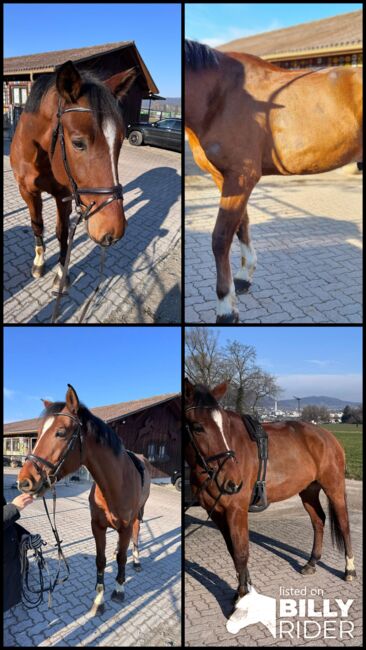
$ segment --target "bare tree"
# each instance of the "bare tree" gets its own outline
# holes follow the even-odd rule
[[[222,359],[218,344],[218,334],[211,329],[204,327],[192,327],[186,330],[185,341],[186,354],[185,355],[185,369],[187,377],[194,383],[200,383],[205,384],[211,387],[223,380],[223,375],[224,371],[222,363]]]
[[[330,418],[330,413],[328,409],[324,406],[312,405],[307,405],[302,409],[301,418],[306,421],[314,422],[318,423],[319,422],[329,422]]]

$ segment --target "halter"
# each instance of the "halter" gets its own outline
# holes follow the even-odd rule
[[[229,458],[233,459],[237,462],[235,450],[228,450],[206,457],[202,455],[197,445],[188,423],[186,423],[186,429],[189,435],[190,441],[203,468],[203,473],[207,473],[207,478],[200,487],[200,492],[208,481],[215,481],[219,491],[219,495],[210,514],[211,514],[218,501],[223,494],[230,495],[237,494],[241,489],[243,484],[241,481],[240,485],[233,490],[227,490],[224,486],[219,484],[218,479],[218,475]],[[193,406],[185,409],[185,412],[199,408],[213,409],[211,406]],[[221,458],[223,461],[216,469],[210,466],[211,462],[219,461]]]
[[[52,487],[57,481],[57,476],[65,461],[70,451],[72,451],[78,438],[79,442],[80,448],[80,458],[82,461],[82,440],[83,438],[81,429],[82,425],[79,419],[67,413],[56,412],[51,415],[57,415],[66,416],[73,420],[77,425],[65,449],[57,463],[55,464],[41,457],[34,454],[30,454],[26,456],[25,460],[30,460],[42,478],[42,483],[37,492],[46,485]],[[38,463],[45,465],[50,468],[53,473],[47,474],[43,468]],[[54,478],[53,482],[50,481]]]
[[[64,167],[70,183],[72,195],[62,199],[63,202],[74,200],[76,212],[85,221],[89,237],[88,224],[89,218],[115,200],[123,199],[123,193],[121,184],[110,187],[84,188],[79,188],[71,173],[66,154],[64,131],[62,121],[62,115],[71,112],[92,112],[90,108],[78,107],[70,108],[66,109],[61,106],[61,98],[59,98],[57,117],[58,120],[57,125],[52,135],[51,150],[51,161],[53,157],[58,138],[60,142],[62,156]],[[80,197],[81,194],[97,194],[104,195],[111,194],[111,196],[104,201],[93,210],[92,209],[97,202],[91,201],[89,205],[85,204]]]

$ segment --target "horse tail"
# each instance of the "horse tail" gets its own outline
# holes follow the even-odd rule
[[[329,516],[331,528],[331,532],[332,544],[337,547],[340,552],[345,552],[344,538],[339,524],[339,520],[335,509],[331,500],[328,497],[328,506]],[[347,503],[345,497],[345,506],[347,512]]]

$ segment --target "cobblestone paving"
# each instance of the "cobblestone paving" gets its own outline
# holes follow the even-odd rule
[[[211,521],[188,537],[185,542],[185,646],[260,646],[362,646],[362,504],[362,482],[347,480],[347,490],[355,564],[358,578],[354,583],[343,582],[344,559],[331,545],[328,518],[326,523],[323,554],[315,575],[304,577],[297,571],[306,563],[312,547],[313,535],[310,519],[304,510],[298,496],[283,502],[271,505],[264,513],[250,514],[250,548],[249,569],[253,585],[260,594],[273,597],[279,600],[280,588],[307,588],[307,595],[301,597],[308,598],[311,589],[324,590],[324,596],[315,596],[315,608],[319,609],[323,599],[331,599],[331,609],[335,610],[335,598],[354,599],[349,611],[349,620],[354,623],[353,639],[346,637],[341,641],[338,633],[329,633],[336,638],[324,639],[323,632],[319,638],[305,639],[301,629],[300,638],[296,638],[296,624],[293,638],[285,637],[279,638],[279,623],[277,618],[277,638],[273,638],[267,627],[260,623],[248,626],[235,635],[228,632],[225,625],[233,610],[232,603],[236,585],[235,570],[221,534]],[[186,514],[186,534],[207,519],[207,514],[199,507],[191,507]],[[312,622],[308,634],[315,635],[318,629]],[[325,619],[308,616],[321,625]],[[297,617],[291,621],[301,623],[304,619]],[[301,596],[291,596],[298,600]]]
[[[148,318],[144,309],[145,299],[154,292],[157,301],[155,308],[157,313],[168,291],[165,286],[165,278],[161,274],[161,262],[180,239],[181,223],[181,155],[176,152],[151,147],[135,148],[124,142],[119,162],[119,175],[124,191],[124,202],[128,224],[126,234],[119,244],[110,248],[106,254],[105,275],[101,290],[86,317],[87,323],[102,323],[117,309],[122,323],[149,322],[153,310],[150,303]],[[30,274],[34,252],[34,239],[31,229],[28,209],[20,195],[6,154],[4,162],[5,177],[4,234],[4,319],[6,323],[50,323],[54,302],[51,287],[59,252],[59,248],[55,233],[56,210],[54,198],[44,193],[43,212],[44,216],[47,272],[42,279],[34,280]],[[58,322],[76,323],[81,314],[82,306],[93,292],[98,281],[100,249],[87,236],[84,226],[80,224],[77,230],[71,257],[70,271],[72,283],[68,297],[63,299]]]
[[[241,323],[362,323],[361,246],[362,195],[362,176],[347,174],[343,169],[327,173],[313,176],[275,177],[263,177],[251,195],[248,209],[251,227],[251,235],[259,259],[250,292],[237,298]],[[214,323],[216,319],[216,271],[211,246],[211,237],[218,211],[219,193],[210,176],[202,173],[194,163],[187,144],[186,147],[185,206],[185,319],[191,323]],[[235,275],[240,265],[239,241],[235,237],[231,258]]]
[[[142,572],[137,575],[133,570],[130,550],[126,567],[125,600],[121,607],[110,599],[118,569],[113,556],[117,541],[116,531],[108,530],[107,535],[105,586],[105,613],[98,617],[92,617],[89,613],[95,593],[96,572],[95,565],[95,544],[91,530],[88,500],[91,484],[82,483],[77,488],[70,483],[69,487],[60,484],[57,489],[57,525],[70,568],[70,576],[68,581],[55,589],[52,607],[48,609],[47,600],[36,609],[26,610],[21,603],[4,614],[4,647],[24,647],[53,646],[70,647],[89,646],[116,647],[145,646],[160,647],[181,645],[181,553],[180,549],[181,531],[181,496],[172,485],[153,485],[145,510],[144,522],[141,527],[140,548]],[[19,522],[32,533],[40,533],[48,544],[44,554],[54,578],[57,567],[57,557],[51,530],[45,514],[42,500],[36,501],[24,510]],[[8,469],[4,480],[8,487],[15,479],[15,470]],[[5,497],[9,502],[19,493],[15,490],[5,489]],[[48,500],[48,508],[53,509],[51,496]]]

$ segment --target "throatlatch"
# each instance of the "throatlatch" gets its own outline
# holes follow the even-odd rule
[[[268,456],[268,435],[259,422],[247,414],[241,416],[251,439],[256,442],[258,450],[258,455],[259,463],[257,479],[255,484],[253,490],[249,507],[249,512],[260,512],[266,509],[268,506],[266,490],[266,472]]]

